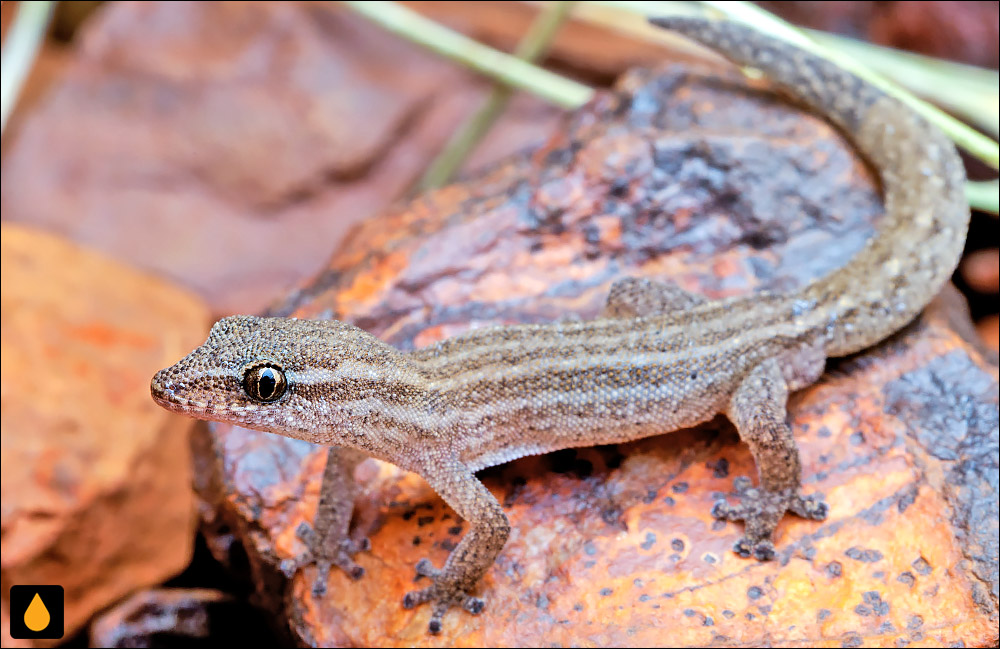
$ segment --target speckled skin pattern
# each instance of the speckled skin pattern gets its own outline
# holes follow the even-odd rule
[[[365,545],[347,540],[354,488],[350,470],[365,453],[421,475],[472,527],[439,570],[424,559],[416,571],[433,579],[430,586],[405,596],[405,607],[431,602],[430,632],[440,632],[443,615],[455,605],[477,614],[485,603],[470,594],[505,544],[511,527],[499,503],[474,475],[475,470],[523,456],[566,448],[627,441],[688,427],[725,412],[753,452],[761,482],[755,489],[746,478],[735,483],[740,505],[716,502],[714,516],[745,521],[745,534],[734,550],[764,560],[774,556],[771,534],[786,511],[817,520],[826,517],[827,507],[820,497],[802,495],[799,453],[785,419],[788,393],[812,383],[822,374],[826,357],[846,355],[876,343],[904,326],[926,305],[956,268],[970,217],[964,195],[964,171],[953,145],[920,117],[851,74],[795,48],[735,24],[674,18],[653,21],[707,45],[738,63],[760,68],[777,84],[842,128],[881,174],[887,208],[878,234],[843,268],[799,290],[708,301],[669,284],[626,278],[613,285],[602,319],[479,329],[405,354],[351,325],[340,322],[234,316],[217,322],[203,346],[152,379],[152,396],[164,407],[204,419],[227,422],[331,446],[315,528],[300,531],[320,568],[314,592],[322,594],[331,564],[359,577],[362,571],[350,557]]]

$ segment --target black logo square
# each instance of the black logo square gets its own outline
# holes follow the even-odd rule
[[[15,585],[10,588],[10,634],[13,639],[58,639],[64,636],[64,588],[59,585]]]

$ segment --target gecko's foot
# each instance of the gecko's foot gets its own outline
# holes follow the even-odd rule
[[[803,496],[790,490],[774,492],[753,486],[749,478],[739,477],[734,480],[733,486],[735,494],[741,501],[739,505],[731,505],[723,499],[716,502],[712,510],[713,517],[726,520],[745,522],[745,534],[734,546],[733,551],[743,557],[754,557],[759,560],[765,561],[774,559],[776,554],[774,545],[771,539],[772,533],[787,510],[801,517],[816,520],[824,520],[828,514],[828,507],[820,495]]]
[[[370,542],[368,538],[357,539],[347,538],[331,543],[330,540],[322,539],[308,523],[303,522],[296,530],[296,535],[307,545],[307,551],[295,558],[282,561],[281,570],[289,579],[299,569],[314,562],[318,570],[312,586],[312,595],[317,598],[325,595],[329,574],[333,566],[337,566],[353,579],[358,581],[364,574],[364,569],[352,559],[357,552],[370,550]]]
[[[411,609],[423,603],[431,602],[433,606],[431,617],[428,626],[428,631],[432,634],[439,634],[442,628],[442,620],[444,615],[450,608],[458,606],[472,614],[479,614],[483,609],[485,604],[483,600],[469,595],[457,584],[447,582],[443,579],[441,571],[433,567],[430,561],[426,559],[421,559],[416,566],[417,579],[424,576],[431,578],[434,583],[423,589],[407,593],[403,600],[404,608]]]

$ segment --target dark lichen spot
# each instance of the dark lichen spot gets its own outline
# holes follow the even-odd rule
[[[640,602],[646,602],[650,600],[651,599],[650,595],[646,594],[641,594],[638,598]]]
[[[702,556],[702,560],[706,563],[710,565],[715,565],[718,561],[716,556],[710,553],[707,553]]]
[[[920,557],[912,562],[911,564],[918,573],[925,576],[930,574],[933,570],[929,563],[922,557]]]
[[[620,177],[613,180],[607,192],[612,196],[618,198],[622,198],[627,195],[629,187],[629,182],[627,178]]]
[[[550,601],[546,595],[542,594],[537,598],[536,602],[536,606],[541,609],[546,609],[549,607]]]
[[[671,486],[671,490],[676,494],[682,494],[687,492],[689,488],[688,482],[679,482]]]
[[[454,525],[456,526],[449,527],[447,531],[449,535],[457,535],[461,534],[462,530],[462,529],[461,525]]]
[[[693,617],[697,615],[696,611],[692,609],[688,608],[683,611],[683,614],[687,617]]]
[[[584,608],[583,604],[578,602],[574,604],[573,609],[575,611],[579,612],[584,610]]]
[[[921,628],[924,622],[922,616],[918,615],[911,615],[907,622],[907,629],[911,630],[915,630]]]
[[[880,560],[884,557],[879,550],[860,548],[855,546],[845,550],[845,555],[852,559],[865,563],[873,563]]]
[[[897,581],[902,583],[912,588],[915,583],[915,576],[909,571],[905,571],[896,577]]]
[[[766,616],[772,611],[772,606],[770,605],[762,605],[757,607],[759,612],[763,615]]]
[[[655,534],[651,532],[647,532],[644,540],[640,547],[644,550],[650,550],[655,544],[657,539]]]
[[[655,501],[658,494],[657,490],[653,489],[649,489],[643,499],[643,504],[650,504]]]
[[[854,609],[854,611],[857,615],[864,616],[869,616],[872,612],[870,608],[862,604],[858,604]]]
[[[441,548],[449,552],[453,551],[457,546],[455,542],[450,539],[443,539],[439,544]]]
[[[855,432],[850,435],[849,439],[849,443],[854,446],[862,445],[865,441],[863,433],[859,432]]]
[[[434,522],[434,516],[422,516],[417,519],[417,523],[420,528],[426,525]]]
[[[597,549],[593,542],[588,540],[584,544],[583,549],[585,554],[589,556],[595,556],[597,553]]]
[[[667,505],[670,506],[674,506],[676,503],[675,499],[670,496],[666,496],[663,500],[662,502]]]
[[[845,635],[841,645],[842,647],[851,648],[858,647],[863,645],[863,640],[859,633],[854,632],[850,632]]]
[[[417,546],[421,544],[422,540],[420,536],[414,536],[412,539],[412,545]]]
[[[917,495],[917,493],[915,489],[904,492],[897,502],[897,509],[899,513],[903,513],[908,507],[914,503]]]
[[[817,432],[817,436],[821,438],[828,438],[832,436],[832,431],[826,426],[822,426]]]
[[[676,538],[671,540],[671,549],[677,552],[682,552],[685,547],[683,540]]]
[[[413,518],[413,517],[416,513],[415,509],[410,509],[402,514],[402,516],[403,520],[408,521]]]
[[[884,634],[894,633],[896,630],[893,624],[888,621],[884,621],[879,627],[878,632]]]
[[[882,616],[887,615],[890,609],[889,604],[882,600],[880,594],[876,591],[868,591],[863,594],[863,601],[870,606],[873,612],[877,615]]]
[[[714,463],[708,463],[708,468],[713,469],[713,477],[720,479],[728,477],[729,473],[729,461],[725,458],[721,458]]]
[[[728,619],[732,619],[735,615],[734,611],[727,609],[723,609],[722,614],[723,616]]]
[[[828,577],[834,578],[841,577],[843,569],[841,563],[837,561],[831,561],[826,567],[825,571]]]
[[[602,597],[606,597],[611,595],[613,593],[613,589],[607,587],[600,589],[599,593]]]
[[[620,523],[622,515],[622,510],[616,507],[612,507],[603,510],[601,514],[602,520],[607,524],[612,525],[616,525]]]
[[[757,586],[751,586],[747,591],[747,595],[750,600],[757,600],[764,594],[761,588]]]
[[[642,580],[639,578],[635,578],[633,581],[633,586],[636,587],[640,588],[644,585],[643,584]]]
[[[823,608],[818,611],[817,616],[817,620],[821,622],[826,620],[831,616],[832,612],[828,609]]]
[[[714,626],[714,621],[712,617],[706,616],[704,620],[703,621],[703,626]]]

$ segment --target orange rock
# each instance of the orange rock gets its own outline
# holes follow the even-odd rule
[[[467,527],[419,477],[373,461],[360,466],[357,477],[365,486],[354,511],[356,532],[371,537],[372,550],[357,557],[367,574],[357,582],[336,571],[322,600],[311,597],[312,568],[286,582],[276,565],[303,550],[294,530],[314,516],[325,451],[301,442],[225,426],[206,431],[196,441],[209,542],[219,559],[246,562],[262,603],[286,619],[295,638],[308,645],[451,646],[586,645],[611,646],[702,646],[712,644],[809,646],[988,645],[997,641],[997,371],[942,318],[929,316],[874,350],[830,365],[821,383],[792,397],[789,414],[802,448],[807,491],[825,492],[832,511],[828,522],[785,518],[777,531],[778,562],[742,560],[730,551],[742,528],[710,519],[712,502],[730,489],[734,475],[753,473],[750,453],[722,417],[702,427],[624,445],[567,451],[521,460],[482,472],[483,481],[502,502],[514,528],[510,540],[479,586],[488,607],[479,617],[452,610],[439,637],[427,636],[428,607],[403,610],[402,595],[415,587],[413,565],[422,557],[440,565]],[[882,206],[864,166],[829,126],[736,76],[671,67],[656,73],[634,73],[570,118],[545,146],[459,185],[435,192],[357,227],[324,271],[272,312],[348,319],[404,349],[483,323],[541,321],[597,313],[611,281],[625,274],[675,278],[687,289],[715,296],[798,286],[847,262],[874,228]],[[616,219],[618,228],[594,228],[594,217]],[[638,132],[648,145],[633,147]]]
[[[180,571],[191,557],[195,520],[188,435],[190,422],[167,413],[150,402],[148,384],[151,373],[192,347],[206,324],[207,309],[189,294],[48,234],[20,226],[2,225],[2,372],[2,554],[3,604],[6,616],[8,587],[17,584],[61,584],[66,590],[65,633],[71,636],[91,615],[136,588],[154,584]],[[11,642],[5,625],[4,646]]]

